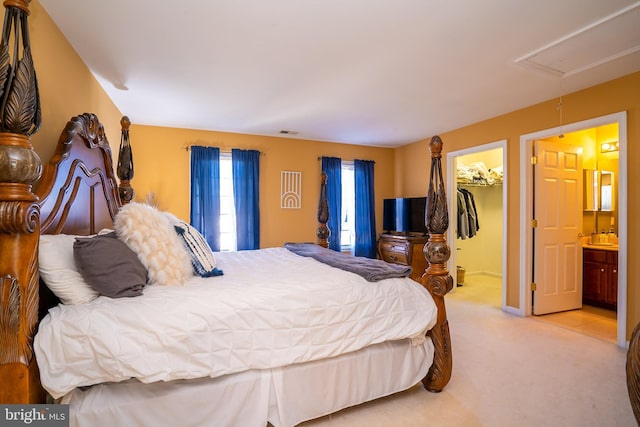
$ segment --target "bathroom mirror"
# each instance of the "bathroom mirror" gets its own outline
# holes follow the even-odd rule
[[[614,211],[614,173],[609,171],[588,170],[584,169],[584,192],[583,197],[584,211]]]
[[[600,211],[614,211],[614,176],[613,172],[607,171],[600,171]]]
[[[585,211],[597,211],[599,208],[599,174],[597,170],[584,169],[584,182],[583,186],[584,190],[583,198],[584,208]]]

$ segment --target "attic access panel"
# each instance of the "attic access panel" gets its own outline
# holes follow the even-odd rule
[[[550,43],[514,61],[523,67],[541,70],[559,77],[567,77],[640,51],[640,2],[631,5]]]

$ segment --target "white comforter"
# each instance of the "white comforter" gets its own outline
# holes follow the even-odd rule
[[[312,259],[295,255],[283,248],[216,254],[217,264],[225,275],[206,279],[195,277],[183,287],[149,286],[141,297],[118,299],[102,297],[83,305],[60,305],[52,309],[41,323],[34,343],[42,384],[55,399],[78,387],[105,382],[117,382],[131,378],[146,382],[213,377],[253,369],[265,369],[330,357],[389,340],[411,338],[420,341],[436,321],[436,306],[427,291],[411,279],[389,279],[370,284],[359,276],[324,265]]]

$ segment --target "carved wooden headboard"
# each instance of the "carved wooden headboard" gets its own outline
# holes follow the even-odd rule
[[[44,167],[42,178],[33,190],[39,198],[41,230],[40,234],[57,234],[61,233],[83,235],[96,234],[100,229],[111,227],[116,214],[121,205],[118,193],[118,188],[114,174],[111,150],[102,125],[94,114],[86,113],[72,118],[67,124],[60,137],[53,157]]]

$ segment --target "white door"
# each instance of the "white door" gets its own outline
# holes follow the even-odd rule
[[[535,141],[535,155],[537,161],[534,167],[534,217],[537,222],[533,232],[534,238],[533,280],[537,287],[533,294],[533,313],[538,315],[581,308],[582,301],[582,160],[578,147],[562,143],[561,139],[553,142],[543,141]]]

